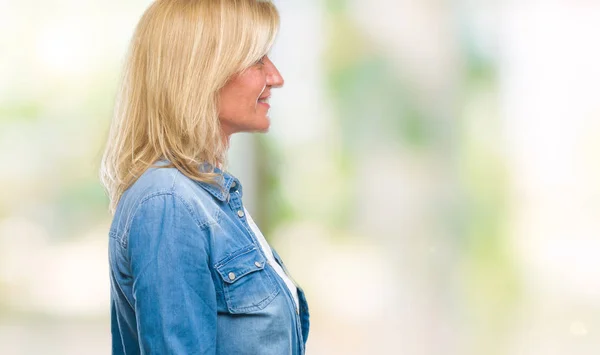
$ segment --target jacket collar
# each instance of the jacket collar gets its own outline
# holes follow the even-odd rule
[[[228,201],[231,192],[239,191],[241,197],[243,193],[242,186],[239,180],[235,177],[229,173],[211,165],[205,162],[200,169],[204,172],[213,172],[219,174],[217,181],[218,187],[214,184],[209,183],[205,182],[198,182],[199,185],[212,195],[219,200],[223,202]]]
[[[215,167],[215,168],[206,163],[205,163],[202,170],[205,172],[213,172],[219,174],[217,181],[218,187],[210,183],[197,181],[199,185],[220,201],[224,202],[229,200],[229,196],[231,192],[238,191],[242,196],[242,185],[238,179],[234,176],[227,172]]]
[[[229,173],[211,165],[208,163],[203,163],[199,168],[200,172],[208,173],[212,172],[218,174],[216,185],[211,183],[196,181],[197,185],[198,184],[213,196],[223,202],[228,201],[231,192],[239,191],[241,197],[243,193],[242,185],[238,179]],[[169,165],[169,161],[165,159],[160,159],[154,164],[157,166]]]

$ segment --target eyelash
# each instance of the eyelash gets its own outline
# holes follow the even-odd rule
[[[257,64],[264,65],[264,61],[265,57],[264,56],[260,58],[256,63]]]

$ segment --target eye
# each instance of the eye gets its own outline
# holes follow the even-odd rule
[[[266,56],[264,56],[260,58],[256,63],[257,64],[263,65],[265,64],[264,61]]]

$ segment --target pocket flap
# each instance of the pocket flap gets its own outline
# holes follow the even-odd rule
[[[250,273],[264,269],[265,263],[266,262],[265,258],[255,245],[251,245],[251,246],[240,249],[224,259],[215,265],[217,271],[225,282],[230,284],[236,282],[237,280]]]

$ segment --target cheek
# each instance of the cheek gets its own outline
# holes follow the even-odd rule
[[[250,75],[237,78],[230,82],[221,90],[219,104],[219,116],[224,119],[240,119],[252,114],[257,110],[258,105],[257,101],[266,86],[266,80],[258,75],[250,73],[246,73]]]
[[[238,110],[242,110],[247,114],[251,114],[259,107],[258,103],[258,99],[263,91],[264,87],[260,87],[255,85],[247,87],[243,92],[240,92],[235,103],[234,104]]]
[[[240,107],[244,107],[244,102],[241,98],[241,95],[235,87],[225,87],[221,92],[219,99],[219,103],[218,107],[219,111],[219,116],[223,118],[231,118],[236,116],[240,110]]]

